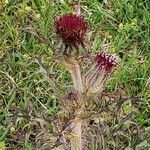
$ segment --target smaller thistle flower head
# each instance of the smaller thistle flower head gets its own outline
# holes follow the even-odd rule
[[[64,44],[65,44],[66,48],[70,47],[70,48],[74,47],[76,48],[80,45],[84,46],[84,36],[88,28],[88,26],[86,22],[81,16],[72,14],[68,14],[61,16],[56,19],[55,22],[56,34],[60,37],[61,37]]]
[[[104,84],[110,75],[111,75],[115,68],[117,68],[118,64],[118,60],[120,60],[114,55],[109,54],[104,51],[103,51],[99,53],[96,57],[94,64],[93,63],[91,67],[90,65],[90,69],[88,70],[87,71],[83,76],[83,81],[85,86],[91,94],[92,93],[101,92],[103,90],[104,86]]]
[[[106,73],[110,73],[116,66],[117,68],[118,62],[117,61],[117,57],[114,55],[108,54],[104,51],[103,51],[97,55],[96,59],[97,67],[99,67],[99,69],[103,69]]]

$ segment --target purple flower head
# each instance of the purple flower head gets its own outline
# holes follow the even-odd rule
[[[118,65],[117,58],[116,59],[115,55],[108,54],[104,51],[103,51],[99,53],[96,58],[97,67],[99,67],[99,69],[103,69],[106,73],[110,73],[113,69],[114,68]]]
[[[108,78],[112,73],[114,69],[118,66],[118,58],[114,55],[106,53],[108,52],[102,51],[101,52],[97,54],[95,61],[90,67],[89,70],[87,70],[83,76],[83,81],[85,86],[87,90],[91,93],[101,92],[103,90],[104,84]]]
[[[56,19],[55,22],[55,27],[57,35],[62,38],[63,43],[65,44],[66,48],[69,47],[75,47],[75,48],[79,46],[80,45],[84,45],[84,36],[88,28],[88,25],[86,21],[80,16],[79,16],[72,14],[67,14],[62,16],[61,16]]]

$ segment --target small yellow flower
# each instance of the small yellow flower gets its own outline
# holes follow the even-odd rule
[[[122,29],[123,28],[123,24],[121,22],[119,25],[119,29]]]
[[[26,6],[25,9],[27,11],[31,11],[31,7],[30,6]]]
[[[23,57],[25,59],[29,59],[31,57],[27,54],[24,54]]]
[[[12,126],[10,129],[11,132],[14,132],[15,130],[14,126],[13,128]]]
[[[94,122],[97,124],[101,122],[100,121],[98,118],[94,118]]]
[[[37,14],[36,17],[38,20],[40,18],[40,14]]]
[[[10,2],[7,0],[5,0],[5,4],[8,4]]]

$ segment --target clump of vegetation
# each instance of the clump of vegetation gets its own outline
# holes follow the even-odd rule
[[[73,4],[73,8],[68,4],[73,2],[55,1],[50,3],[42,0],[32,2],[27,0],[22,3],[21,1],[2,1],[0,4],[0,10],[2,13],[2,23],[0,23],[0,27],[2,31],[1,42],[2,42],[0,68],[0,104],[1,108],[0,113],[0,149],[69,149],[74,150],[89,149],[93,150],[106,149],[148,149],[149,145],[148,141],[149,137],[149,116],[147,115],[149,111],[148,101],[149,95],[149,84],[148,73],[149,69],[148,52],[148,42],[146,45],[144,38],[149,37],[147,24],[148,20],[147,15],[147,2],[135,1],[134,5],[132,2],[117,1],[113,3],[109,2],[88,1],[83,3]],[[143,14],[138,13],[143,7],[145,10]],[[140,18],[142,22],[136,21]],[[140,17],[143,16],[143,21]]]

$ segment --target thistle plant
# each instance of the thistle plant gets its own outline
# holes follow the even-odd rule
[[[105,88],[107,81],[118,66],[119,64],[119,58],[113,54],[108,54],[108,48],[105,47],[101,48],[95,57],[92,53],[88,54],[91,57],[86,58],[88,52],[87,47],[92,47],[88,44],[93,42],[91,41],[87,41],[87,34],[88,30],[90,29],[86,20],[81,16],[80,9],[80,5],[78,5],[76,14],[71,14],[71,13],[56,17],[54,21],[55,31],[59,44],[54,46],[54,54],[53,59],[60,63],[67,69],[71,76],[73,83],[73,88],[68,91],[63,92],[63,95],[59,93],[58,103],[62,113],[58,114],[57,119],[56,118],[52,121],[55,126],[59,128],[58,139],[54,143],[51,149],[53,149],[62,145],[64,149],[79,150],[88,149],[89,145],[88,143],[89,141],[86,137],[88,133],[88,129],[87,125],[91,118],[97,113],[94,109],[94,107],[89,109],[89,104],[95,106],[95,99],[101,100],[99,97],[101,95]],[[89,59],[87,62],[83,61]]]
[[[105,84],[110,77],[113,72],[118,65],[118,61],[119,59],[115,56],[110,54],[106,51],[102,51],[100,50],[94,60],[95,61],[91,60],[91,62],[86,69],[81,74],[81,70],[84,64],[79,59],[83,51],[82,52],[81,47],[84,51],[84,53],[87,53],[86,48],[85,49],[87,43],[85,41],[86,33],[88,30],[88,24],[81,15],[78,9],[77,14],[66,14],[62,16],[58,16],[55,20],[55,30],[59,40],[62,41],[61,49],[60,53],[62,54],[63,60],[60,61],[70,73],[73,81],[74,86],[73,91],[69,93],[61,99],[59,103],[61,108],[68,112],[68,119],[71,115],[71,121],[69,125],[70,133],[69,143],[71,150],[80,150],[85,149],[87,141],[83,140],[83,132],[84,132],[83,128],[86,123],[86,116],[86,105],[88,98],[94,94],[97,95],[101,94],[105,87]],[[67,138],[67,132],[66,134],[65,138]],[[90,53],[91,57],[94,56]],[[73,50],[76,53],[72,53]],[[62,49],[64,45],[64,50]]]

